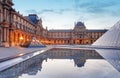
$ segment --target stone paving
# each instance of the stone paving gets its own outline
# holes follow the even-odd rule
[[[35,51],[40,51],[46,49],[50,49],[50,47],[34,48],[29,48],[15,47],[10,47],[8,48],[0,47],[0,62],[11,59],[17,57],[30,53],[37,52]]]

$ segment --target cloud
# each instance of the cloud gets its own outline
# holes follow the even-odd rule
[[[29,14],[33,13],[34,14],[38,14],[39,12],[34,9],[32,9],[24,11]]]
[[[71,11],[72,9],[67,8],[65,9],[55,9],[57,10],[53,9],[46,9],[40,10],[38,11],[34,9],[28,10],[25,12],[30,13],[40,14],[49,13],[62,14],[64,12]]]
[[[70,11],[72,10],[67,8],[65,9],[45,9],[38,12],[41,14],[49,12],[59,14],[61,14],[68,11]]]
[[[82,8],[85,12],[92,13],[102,13],[115,14],[119,14],[120,10],[120,4],[119,6],[120,2],[120,1],[116,0],[75,0],[75,7],[77,11],[80,11]],[[114,10],[114,9],[118,9],[119,10]]]
[[[71,2],[68,0],[61,0],[63,1],[57,0],[61,2],[58,2],[55,0],[56,1],[55,3],[51,1],[51,3],[54,3],[51,6],[47,7],[44,6],[38,9],[31,9],[26,11],[26,14],[34,13],[41,17],[42,17],[42,18],[44,22],[43,24],[46,26],[56,26],[57,29],[58,27],[58,25],[65,26],[67,23],[67,25],[70,24],[69,27],[71,27],[72,29],[73,23],[76,21],[81,21],[85,22],[85,23],[87,27],[88,28],[92,28],[92,29],[96,28],[95,29],[108,27],[113,25],[115,22],[119,20],[120,16],[120,1],[118,0],[71,0]],[[70,20],[70,23],[69,21],[63,21],[63,19],[66,20]],[[69,28],[68,27],[68,26],[65,27]],[[62,27],[60,28],[65,28],[63,27]],[[69,18],[67,19],[64,18]],[[68,3],[69,1],[69,5]],[[57,18],[57,22],[56,20]],[[64,24],[62,23],[64,22]],[[52,27],[54,28],[56,27]]]
[[[61,14],[65,12],[72,11],[72,9],[67,8],[65,9],[60,9],[56,12],[60,14]]]
[[[54,10],[50,9],[44,9],[40,11],[39,10],[39,14],[45,13],[48,12],[54,12]]]
[[[117,5],[120,3],[120,1],[110,0],[75,0],[75,2],[76,6],[81,7],[96,7],[101,8],[108,7],[112,6]]]

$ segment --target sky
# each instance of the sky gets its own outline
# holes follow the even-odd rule
[[[25,16],[29,15],[30,14],[36,14],[40,17],[38,18],[42,18],[43,24],[43,28],[48,27],[48,29],[73,29],[74,27],[75,22],[80,21],[84,22],[85,25],[87,29],[108,29],[113,26],[116,22],[120,20],[120,0],[33,0],[13,0],[14,5],[13,8],[15,8],[17,12],[18,11]]]

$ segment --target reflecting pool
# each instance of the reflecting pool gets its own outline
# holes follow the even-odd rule
[[[61,49],[55,48],[57,49],[52,49],[46,52],[42,53],[41,54],[34,57],[18,64],[5,70],[0,72],[0,78],[120,78],[120,71],[119,73],[120,67],[120,50],[93,50],[75,49]]]

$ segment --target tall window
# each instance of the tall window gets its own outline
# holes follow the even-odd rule
[[[1,14],[1,8],[0,10],[0,23],[2,20],[2,14],[1,16],[2,12]]]

